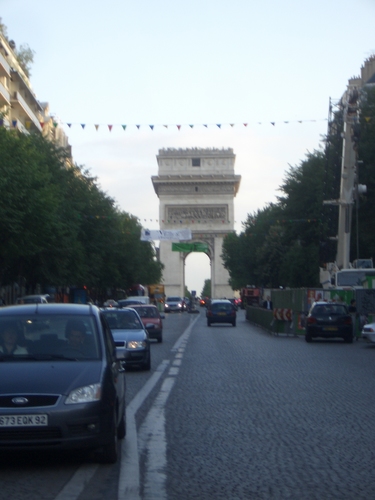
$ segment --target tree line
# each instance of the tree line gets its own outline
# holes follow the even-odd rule
[[[115,201],[101,190],[95,177],[91,176],[89,171],[78,165],[67,167],[67,152],[37,134],[26,135],[13,130],[0,129],[0,287],[16,283],[22,285],[31,293],[36,287],[59,286],[63,287],[86,286],[103,292],[109,288],[129,288],[135,283],[158,283],[161,279],[163,265],[157,260],[155,249],[151,243],[140,241],[141,225],[136,217],[119,209]]]
[[[234,290],[249,285],[271,288],[288,287],[319,287],[319,268],[328,262],[334,262],[336,257],[337,242],[332,239],[337,235],[338,225],[338,206],[322,204],[324,200],[339,199],[341,175],[343,112],[340,106],[333,116],[327,135],[323,137],[322,148],[306,155],[298,166],[290,166],[279,189],[280,193],[275,203],[268,203],[266,207],[248,215],[240,234],[231,233],[224,240],[222,257],[224,264],[230,275],[230,284]],[[361,100],[359,126],[352,132],[358,159],[358,183],[367,185],[367,193],[360,195],[354,205],[351,227],[351,260],[359,258],[371,258],[375,261],[375,98],[375,89],[370,87],[362,91]]]

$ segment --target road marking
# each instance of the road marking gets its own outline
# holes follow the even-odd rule
[[[55,498],[55,500],[74,500],[78,498],[89,482],[97,470],[99,465],[89,465],[82,465],[76,472],[71,479],[60,492]]]
[[[139,452],[146,445],[148,453],[145,488],[145,498],[160,499],[166,499],[165,484],[166,478],[163,470],[166,465],[165,417],[164,412],[166,402],[176,378],[167,377],[164,381],[156,399],[140,429],[140,443],[144,435],[143,444],[138,445],[138,439],[135,416],[137,412],[163,374],[171,362],[165,359],[127,407],[126,413],[127,425],[127,435],[122,444],[122,456],[118,492],[118,500],[140,500]],[[193,326],[199,317],[196,317],[190,324],[171,349],[172,352],[176,352],[175,358],[181,359]],[[178,374],[179,367],[171,367],[174,376]]]
[[[135,500],[139,500],[140,481],[139,474],[139,458],[137,432],[135,418],[136,413],[157,383],[169,364],[169,360],[164,360],[157,368],[153,374],[127,407],[126,412],[127,435],[122,443],[121,464],[119,478],[118,495],[118,499]]]

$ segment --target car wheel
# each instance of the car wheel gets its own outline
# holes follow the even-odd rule
[[[345,343],[353,343],[353,334],[351,333],[349,334],[348,334],[343,338]]]
[[[207,326],[210,327],[211,326],[211,322],[207,320]]]
[[[157,342],[159,343],[162,343],[163,339],[162,335],[161,335],[157,338]]]
[[[312,342],[312,338],[311,333],[306,332],[305,335],[305,341],[309,343]]]
[[[151,368],[151,357],[150,352],[146,361],[143,366],[143,369],[147,371],[149,371]]]
[[[120,423],[117,430],[117,438],[120,440],[124,439],[126,435],[126,420],[125,411],[127,410],[124,410],[124,414],[121,419]]]
[[[102,463],[113,464],[117,462],[118,458],[118,430],[115,423],[116,418],[114,414],[112,423],[111,434],[111,438],[108,444],[102,447],[102,451],[100,455],[100,462]]]
[[[233,327],[237,326],[236,325],[236,321],[233,321],[232,324]]]

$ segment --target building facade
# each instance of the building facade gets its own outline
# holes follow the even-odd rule
[[[27,74],[17,59],[16,47],[14,41],[8,41],[4,35],[0,33],[0,125],[11,130],[17,130],[23,133],[28,134],[32,132],[40,133],[49,140],[53,141],[57,146],[66,149],[71,159],[71,149],[68,142],[68,139],[61,125],[49,112],[49,107],[48,103],[41,103],[37,98],[33,90]]]

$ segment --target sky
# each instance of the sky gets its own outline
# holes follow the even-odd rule
[[[115,200],[119,209],[136,216],[144,228],[158,229],[159,202],[152,185],[151,176],[158,175],[156,155],[163,148],[232,148],[236,156],[235,174],[242,176],[240,188],[235,200],[235,230],[240,233],[248,216],[276,201],[287,172],[301,163],[308,153],[322,148],[322,139],[327,132],[330,100],[337,101],[346,89],[349,78],[359,75],[364,61],[375,52],[374,24],[375,20],[375,0],[201,0],[67,0],[63,2],[19,0],[0,0],[0,16],[16,46],[27,45],[34,51],[30,82],[40,102],[49,102],[50,110],[60,122],[69,138],[75,163],[88,169],[104,192]],[[204,254],[194,253],[187,258],[185,275],[188,288],[200,294],[205,280],[210,278],[209,258]]]

